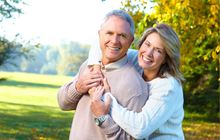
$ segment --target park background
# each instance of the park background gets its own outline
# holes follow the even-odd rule
[[[86,42],[86,39],[95,36],[88,36],[84,33],[85,38],[79,42],[70,39],[54,44],[45,43],[35,38],[26,39],[20,32],[10,36],[7,35],[11,30],[4,25],[14,21],[16,25],[16,19],[25,14],[24,5],[28,5],[30,1],[20,0],[0,0],[0,25],[2,25],[0,35],[0,135],[0,140],[19,140],[34,139],[39,140],[49,139],[53,140],[68,139],[69,132],[74,111],[61,111],[58,106],[56,99],[58,88],[73,77],[76,73],[80,65],[87,57],[91,44]],[[132,46],[134,49],[146,27],[154,26],[157,23],[166,23],[173,27],[180,37],[182,45],[181,52],[181,68],[186,80],[184,84],[184,100],[185,116],[183,124],[186,140],[220,140],[219,109],[219,99],[220,90],[219,86],[220,78],[219,73],[220,53],[220,31],[219,27],[220,23],[220,9],[219,0],[153,0],[149,1],[141,0],[121,0],[119,7],[130,13],[135,21],[136,30],[134,43]],[[100,4],[111,4],[112,0],[100,0]],[[61,12],[63,5],[59,5],[56,10]],[[89,26],[91,19],[89,19],[85,25]],[[77,26],[83,30],[87,30],[87,28]],[[46,24],[50,17],[47,20],[42,22]],[[48,4],[48,11],[50,11],[50,5]],[[57,20],[66,20],[68,19],[62,18]],[[69,15],[62,13],[64,17]],[[21,30],[28,28],[24,26]],[[51,30],[53,38],[54,32]],[[66,33],[61,31],[61,35]],[[47,13],[41,13],[42,16]],[[42,5],[46,4],[42,1]],[[80,16],[80,12],[76,13]],[[80,36],[80,32],[76,35]],[[54,5],[52,0],[51,5]],[[63,3],[67,2],[63,0]]]

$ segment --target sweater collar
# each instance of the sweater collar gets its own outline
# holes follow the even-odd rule
[[[112,63],[110,63],[106,65],[103,65],[101,62],[102,70],[104,70],[109,71],[121,68],[123,66],[128,63],[128,59],[126,54],[124,57],[117,61]]]

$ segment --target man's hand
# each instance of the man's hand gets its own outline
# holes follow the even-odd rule
[[[83,73],[82,71],[82,73],[79,77],[77,82],[76,83],[76,89],[78,92],[84,94],[82,93],[87,93],[90,88],[98,86],[102,80],[103,77],[101,72],[95,71],[97,72],[93,72],[93,69],[88,67],[87,67]]]

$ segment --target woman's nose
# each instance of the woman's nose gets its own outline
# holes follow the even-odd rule
[[[150,48],[147,48],[146,52],[148,56],[151,56],[152,57],[154,52],[154,48],[152,47],[148,47]]]

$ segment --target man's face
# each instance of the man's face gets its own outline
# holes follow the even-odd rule
[[[102,52],[102,63],[105,64],[106,64],[117,61],[118,60],[125,56],[127,51],[131,44],[134,38],[131,34],[130,31],[130,26],[128,22],[124,20],[119,17],[115,16],[112,16],[104,23],[99,31],[99,39],[100,45]]]

